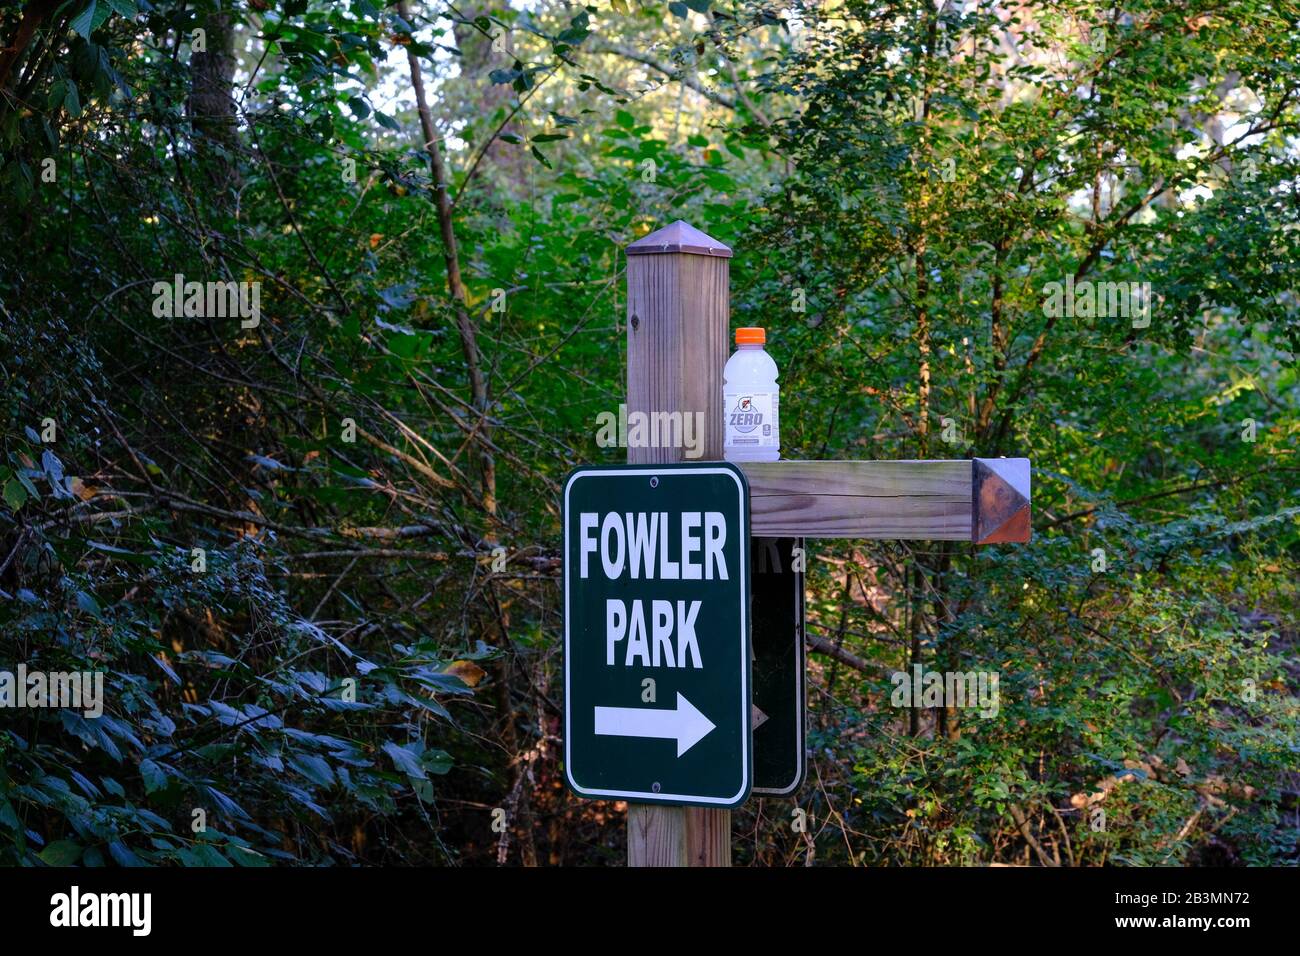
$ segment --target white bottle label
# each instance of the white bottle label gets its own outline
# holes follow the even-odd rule
[[[725,447],[741,449],[779,449],[779,392],[751,392],[732,390],[724,390],[725,421]]]

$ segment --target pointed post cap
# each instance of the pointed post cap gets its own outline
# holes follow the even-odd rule
[[[678,220],[630,244],[626,250],[628,256],[672,253],[691,254],[727,258],[732,258],[732,249],[682,220]]]
[[[1030,540],[1031,469],[1029,459],[1020,458],[976,459],[972,463],[972,540],[977,544],[1008,543],[1024,543]]]

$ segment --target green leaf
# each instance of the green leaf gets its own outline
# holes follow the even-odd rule
[[[120,866],[128,867],[143,866],[143,861],[121,841],[113,841],[108,844],[109,853]]]
[[[138,10],[135,0],[109,0],[109,3],[113,10],[122,16],[132,20],[138,14]]]
[[[91,24],[91,33],[100,28],[111,16],[113,12],[109,3],[105,2],[98,4],[96,11]]]
[[[226,856],[238,865],[246,867],[267,867],[271,865],[271,861],[264,855],[248,848],[233,845],[226,848]]]
[[[560,33],[556,38],[555,46],[567,45],[574,46],[581,44],[591,32],[589,28],[590,18],[586,11],[581,11],[571,19],[570,26]]]
[[[15,476],[22,486],[27,492],[30,497],[39,498],[40,495],[36,487],[29,478],[23,471],[18,471]]]
[[[670,11],[676,16],[683,19],[687,18],[689,14],[688,6],[683,2],[677,0],[668,4]]]
[[[308,754],[301,754],[288,760],[288,764],[308,779],[317,784],[324,787],[330,787],[336,784],[336,778],[328,762],[316,755]]]
[[[530,149],[533,156],[548,169],[553,169],[553,166],[547,159],[535,146],[531,146]]]
[[[374,115],[377,122],[385,128],[394,131],[400,131],[400,125],[389,115],[381,111],[375,110]]]
[[[75,596],[76,604],[80,610],[97,618],[102,617],[102,611],[100,606],[94,597],[86,591],[77,591]]]
[[[139,768],[145,787],[146,793],[153,793],[165,788],[168,783],[168,776],[157,763],[151,759],[147,758],[141,761]]]
[[[568,139],[568,134],[551,133],[549,134],[540,134],[532,137],[532,142],[537,143],[553,142]]]
[[[347,101],[348,105],[354,114],[359,119],[364,119],[370,114],[371,110],[369,106],[364,99],[358,96],[352,96]]]
[[[48,845],[38,854],[39,858],[49,866],[60,867],[70,866],[77,862],[81,857],[83,850],[82,845],[70,840],[61,840]]]
[[[70,116],[75,117],[80,116],[82,109],[76,84],[68,80],[67,85],[66,93],[63,104]]]
[[[51,84],[47,100],[47,107],[52,110],[56,110],[62,107],[67,94],[67,81],[63,79],[58,79]],[[39,441],[39,436],[29,425],[26,429],[29,438],[33,441]]]
[[[135,552],[98,541],[88,540],[86,543],[90,548],[110,553],[126,555],[134,554]]]
[[[14,476],[5,483],[3,491],[3,498],[12,511],[18,511],[27,500],[28,494],[22,483]]]
[[[423,754],[420,761],[421,765],[431,773],[443,775],[450,771],[454,765],[453,759],[448,752],[438,749],[430,749]]]
[[[421,760],[409,747],[418,745],[408,745],[404,747],[389,740],[383,746],[384,751],[389,755],[397,769],[416,779],[426,779],[427,775]]]
[[[16,832],[22,830],[22,825],[12,805],[6,798],[0,801],[0,823]]]
[[[88,40],[93,29],[97,7],[97,0],[91,0],[87,7],[74,17],[70,24],[71,29]]]

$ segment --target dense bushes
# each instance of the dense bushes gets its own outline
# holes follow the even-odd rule
[[[575,800],[561,787],[557,486],[571,464],[618,459],[596,445],[596,417],[623,397],[621,247],[653,226],[682,217],[733,246],[733,316],[766,327],[782,373],[785,454],[802,458],[1024,455],[1034,460],[1035,541],[1020,548],[817,541],[809,574],[809,630],[839,650],[811,655],[812,771],[796,802],[814,821],[806,834],[790,829],[791,801],[754,800],[735,816],[736,860],[759,863],[1277,863],[1297,860],[1297,622],[1296,335],[1294,29],[1260,3],[1235,20],[1132,3],[1121,18],[1069,3],[1021,37],[1020,64],[998,51],[995,13],[847,3],[844,20],[820,21],[811,9],[797,50],[762,6],[672,15],[659,70],[610,49],[659,38],[658,8],[601,13],[555,4],[528,16],[498,10],[487,26],[514,25],[511,62],[493,65],[473,16],[449,26],[362,2],[234,10],[238,136],[206,134],[191,122],[190,31],[216,14],[214,4],[73,4],[39,27],[0,83],[6,217],[1,227],[0,668],[106,672],[106,715],[88,720],[72,710],[0,710],[0,863],[597,863],[621,859],[621,808]],[[462,292],[450,285],[436,195],[415,109],[387,102],[384,84],[408,87],[406,48],[422,60],[448,160]],[[997,716],[892,707],[890,673],[911,666],[998,674]],[[1159,296],[1150,327],[1042,310],[1043,284],[1073,275],[1150,283]],[[180,273],[189,281],[260,282],[261,320],[155,315],[153,286]],[[1206,159],[1207,118],[1230,111],[1268,124],[1230,156]],[[702,66],[688,91],[664,77],[691,62]],[[23,10],[0,15],[5,44],[17,35]],[[435,43],[471,53],[452,71]],[[1101,28],[1102,51],[1071,44]]]

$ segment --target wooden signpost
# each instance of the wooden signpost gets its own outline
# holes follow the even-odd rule
[[[742,464],[749,485],[751,532],[754,538],[829,537],[883,539],[966,540],[979,544],[1021,542],[1029,539],[1030,469],[1028,460],[1002,458],[946,461],[787,461]],[[703,461],[723,458],[722,370],[728,356],[730,249],[680,220],[635,242],[627,248],[627,413],[692,415],[702,431]],[[730,862],[730,810],[710,807],[633,804],[628,809],[628,861],[631,866],[727,866]],[[655,464],[682,461],[684,448],[659,446],[628,448],[629,464]],[[786,396],[783,409],[797,408],[797,396]]]

